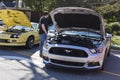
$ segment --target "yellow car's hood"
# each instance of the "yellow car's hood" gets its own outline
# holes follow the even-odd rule
[[[12,26],[19,25],[31,27],[31,24],[29,20],[25,14],[23,12],[15,10],[5,9],[4,10],[0,10],[0,18],[4,23],[7,27],[7,28]]]

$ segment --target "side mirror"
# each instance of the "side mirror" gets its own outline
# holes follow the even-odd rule
[[[108,34],[107,32],[106,37],[107,38],[111,38],[112,36],[112,34]]]

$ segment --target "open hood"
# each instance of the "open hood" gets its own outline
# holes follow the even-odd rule
[[[85,8],[75,7],[60,7],[62,8],[58,8],[50,12],[51,17],[54,25],[56,26],[58,30],[72,29],[79,30],[83,29],[86,30],[90,30],[100,33],[102,35],[104,35],[104,31],[103,26],[104,28],[103,24],[103,20],[101,16],[96,12],[93,10]]]
[[[4,10],[0,10],[0,20],[4,21],[3,22],[7,27],[7,28],[12,26],[19,25],[24,26],[31,27],[31,24],[29,20],[26,15],[22,12],[21,11],[6,9],[2,9]]]

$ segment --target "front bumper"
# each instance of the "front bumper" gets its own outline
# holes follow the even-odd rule
[[[88,57],[84,58],[80,57],[73,57],[67,56],[57,55],[49,53],[49,51],[45,48],[44,47],[43,54],[43,60],[45,64],[50,64],[63,67],[70,68],[74,68],[85,69],[89,70],[90,69],[101,69],[103,63],[104,55],[103,53],[96,54],[92,54],[90,51],[85,48],[82,48],[82,50],[86,51],[88,53]]]
[[[25,43],[0,43],[0,46],[25,46]]]
[[[25,46],[27,44],[24,42],[19,41],[19,39],[0,39],[0,46]]]

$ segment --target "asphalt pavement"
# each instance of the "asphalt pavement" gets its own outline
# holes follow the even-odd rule
[[[58,68],[46,68],[42,60],[39,56],[39,52],[38,45],[37,45],[32,49],[25,49],[25,47],[0,47],[0,80],[120,80],[120,52],[115,50],[111,50],[111,54],[106,60],[105,64],[105,68],[102,72],[101,70],[95,71],[83,71],[70,69]]]

